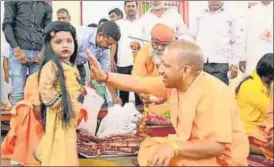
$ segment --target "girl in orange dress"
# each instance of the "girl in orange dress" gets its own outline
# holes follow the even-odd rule
[[[33,156],[33,152],[38,146],[40,142],[44,132],[40,113],[41,113],[39,96],[38,89],[38,73],[34,73],[28,77],[24,90],[24,99],[16,104],[11,111],[10,128],[9,133],[5,137],[1,145],[1,159],[6,159],[10,160],[10,164],[14,165],[18,165],[39,164],[39,162],[35,160]]]
[[[76,32],[74,27],[71,24],[57,21],[47,26],[44,32],[44,46],[43,44],[44,54],[41,64],[41,68],[39,74],[39,92],[43,106],[46,111],[46,120],[45,133],[38,148],[37,149],[34,154],[35,158],[40,161],[42,166],[78,166],[79,164],[76,146],[77,135],[76,137],[77,119],[80,116],[81,104],[78,99],[82,91],[82,86],[78,83],[79,75],[77,68],[73,64],[76,56],[77,50]]]

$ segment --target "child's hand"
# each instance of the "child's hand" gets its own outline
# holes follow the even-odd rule
[[[9,83],[10,75],[9,73],[5,73],[4,75],[5,79],[5,82],[8,83]]]
[[[122,105],[122,101],[118,96],[114,96],[113,99],[114,104],[118,104]]]

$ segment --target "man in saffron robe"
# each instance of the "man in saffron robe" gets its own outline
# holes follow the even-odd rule
[[[161,77],[147,77],[143,78],[120,74],[108,73],[101,70],[100,65],[92,54],[87,50],[91,64],[91,74],[96,79],[121,90],[152,94],[160,98],[167,98],[172,107],[171,114],[171,120],[177,134],[163,137],[148,138],[141,143],[138,160],[140,166],[169,166],[172,159],[176,159],[176,164],[171,165],[186,166],[247,166],[247,157],[249,153],[249,147],[248,138],[244,131],[243,125],[240,120],[236,102],[232,91],[223,83],[209,74],[202,71],[203,65],[202,50],[196,45],[186,41],[176,41],[167,47],[162,58],[159,70]]]
[[[173,30],[173,29],[164,24],[159,23],[154,26],[151,33],[151,42],[143,46],[137,54],[134,64],[133,70],[132,72],[133,76],[145,77],[152,76],[160,76],[159,70],[158,69],[160,61],[160,59],[163,54],[165,47],[169,44],[174,40],[175,40],[176,34]],[[148,104],[146,110],[149,114],[151,113],[163,116],[164,114],[168,113],[169,116],[170,111],[170,107],[168,103],[164,103],[158,105]],[[147,99],[145,98],[150,96],[148,95],[140,94],[141,99]],[[150,102],[148,97],[147,100]]]

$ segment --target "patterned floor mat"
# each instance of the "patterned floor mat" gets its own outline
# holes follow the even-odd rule
[[[250,154],[248,158],[248,162],[249,166],[270,166],[272,167],[274,163],[265,159],[265,157],[261,155],[258,155]]]
[[[261,166],[269,167],[273,167],[273,165],[274,163],[266,160],[264,156],[259,155],[255,155],[251,154],[252,155],[249,155],[248,159],[248,163],[250,167],[260,166],[263,167]],[[135,166],[139,166],[137,159],[133,159],[132,162]]]

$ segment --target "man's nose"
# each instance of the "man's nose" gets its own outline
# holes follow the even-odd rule
[[[157,50],[162,51],[164,51],[164,46],[160,45],[158,45],[157,48]]]
[[[62,48],[68,48],[69,47],[69,43],[67,42],[63,42]]]

